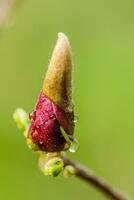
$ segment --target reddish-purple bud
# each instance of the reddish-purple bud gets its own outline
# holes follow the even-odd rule
[[[68,134],[72,134],[71,129],[69,131],[68,122],[68,117],[66,113],[60,108],[56,105],[43,94],[43,92],[41,92],[38,102],[36,106],[35,111],[30,114],[31,125],[30,126],[29,132],[33,142],[38,145],[40,149],[47,152],[51,152],[60,151],[64,150],[64,145],[65,147],[66,142],[60,130],[60,126],[62,126]],[[73,114],[72,116],[72,122],[73,120]]]
[[[71,52],[69,43],[67,37],[63,33],[59,33],[59,37],[50,62],[47,74],[44,81],[43,88],[40,95],[36,106],[34,111],[30,115],[31,124],[29,130],[28,137],[31,138],[34,143],[38,146],[40,150],[48,152],[52,152],[63,151],[66,143],[66,141],[62,135],[60,127],[62,127],[68,135],[73,135],[74,129],[74,116],[72,100],[72,90],[71,86],[72,76],[71,78],[72,71]]]

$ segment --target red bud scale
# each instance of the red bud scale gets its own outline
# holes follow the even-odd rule
[[[51,58],[46,77],[44,81],[43,88],[41,91],[37,104],[34,111],[30,114],[30,118],[31,124],[28,133],[28,137],[38,146],[40,150],[48,152],[52,152],[63,151],[67,142],[64,138],[60,129],[61,126],[65,130],[68,135],[73,135],[74,129],[74,116],[72,100],[72,66],[71,51],[69,43],[67,37],[63,33],[59,33],[57,42]]]

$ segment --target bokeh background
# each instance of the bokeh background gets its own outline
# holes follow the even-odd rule
[[[134,2],[130,0],[93,0],[37,0],[22,1],[9,21],[8,28],[0,33],[0,200],[37,200],[41,199],[58,200],[79,200],[83,199],[102,200],[108,199],[95,189],[75,178],[65,179],[61,176],[56,178],[44,177],[38,168],[38,156],[30,151],[25,144],[25,140],[13,121],[12,114],[16,107],[22,107],[29,111],[33,109],[40,90],[50,57],[59,31],[65,32],[70,40],[73,51],[74,69],[74,93],[75,109],[78,119],[75,133],[80,145],[78,152],[74,154],[69,153],[69,156],[74,158],[87,165],[109,181],[113,185],[128,193],[133,197],[134,195],[134,82]]]

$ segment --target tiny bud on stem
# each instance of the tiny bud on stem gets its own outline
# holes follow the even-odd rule
[[[64,164],[63,165],[63,160],[61,159],[61,155],[58,153],[48,153],[48,154],[41,152],[40,155],[39,162],[39,166],[44,175],[47,176],[47,175],[55,177],[59,175],[62,172]]]
[[[16,109],[13,115],[14,120],[16,123],[19,129],[21,129],[23,132],[24,134],[29,124],[29,121],[28,114],[25,112],[26,111],[21,108],[17,108],[19,109]]]
[[[75,175],[76,171],[74,167],[72,165],[68,165],[67,167],[66,165],[63,171],[63,175],[65,178],[69,178]]]

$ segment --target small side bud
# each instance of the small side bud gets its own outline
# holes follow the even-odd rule
[[[76,171],[74,167],[70,165],[69,165],[65,167],[63,171],[63,175],[65,178],[69,178],[75,175]]]
[[[44,175],[49,175],[55,177],[59,175],[63,169],[63,163],[62,159],[58,158],[53,158],[51,159],[46,163],[43,171]]]
[[[61,159],[60,154],[56,153],[49,153],[47,154],[43,152],[41,152],[39,160],[39,166],[44,175],[47,176],[49,175],[50,176],[56,177],[57,176],[62,172],[64,164],[63,165],[63,160]]]
[[[13,115],[14,120],[16,123],[19,129],[21,129],[23,132],[24,134],[27,129],[29,125],[29,121],[28,114],[25,112],[26,111],[21,108],[17,108],[19,109],[16,109]]]

